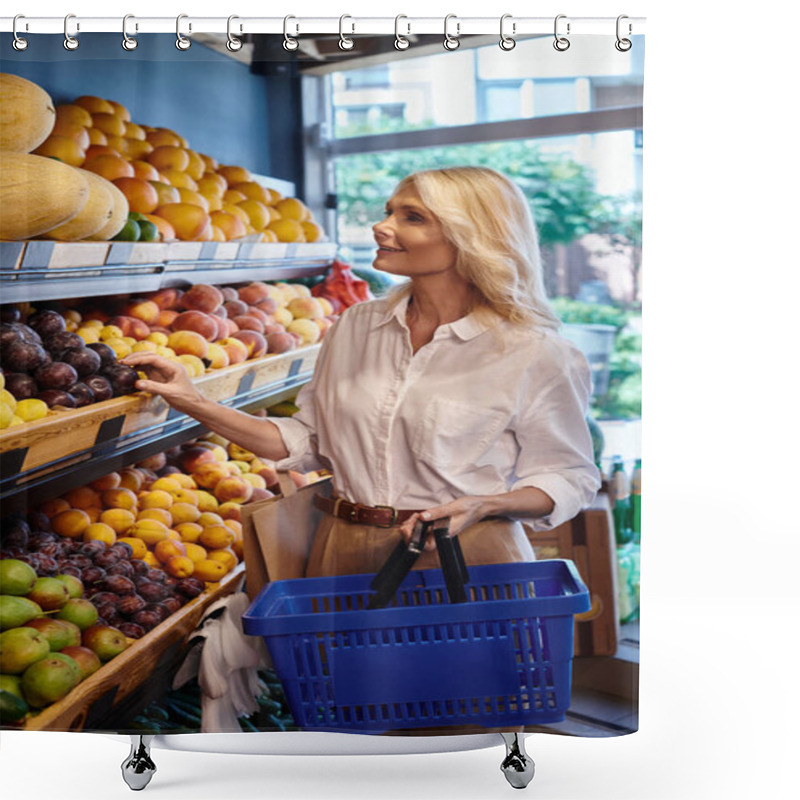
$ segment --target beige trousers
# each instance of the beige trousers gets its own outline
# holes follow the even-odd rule
[[[399,527],[383,528],[353,523],[326,514],[321,520],[313,542],[306,573],[307,577],[316,577],[378,572],[402,538]],[[510,519],[497,517],[483,520],[462,531],[458,536],[467,566],[528,561],[535,561],[535,554],[521,524]],[[483,734],[493,732],[522,732],[522,727],[490,728],[474,725],[388,731],[385,735],[415,736]],[[441,567],[436,550],[420,555],[413,569],[428,569]]]

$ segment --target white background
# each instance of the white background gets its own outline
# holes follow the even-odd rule
[[[241,2],[234,7],[194,1],[142,0],[127,6],[111,2],[36,0],[3,11],[38,16],[86,15],[197,16],[340,16],[446,16],[533,16],[646,16],[645,125],[645,362],[644,393],[645,535],[642,594],[641,731],[631,736],[599,741],[545,735],[527,739],[538,773],[526,794],[539,800],[648,800],[704,798],[787,798],[796,796],[798,588],[797,430],[798,186],[797,129],[793,118],[798,11],[787,3],[738,4],[673,2],[658,4],[571,0],[568,5],[511,1],[499,8],[470,0],[405,0],[396,6],[351,0],[345,5],[297,0],[285,4]],[[250,757],[154,751],[159,771],[146,791],[150,798],[265,798],[480,798],[509,797],[512,791],[497,769],[504,751],[497,749],[441,755],[378,757]],[[98,735],[1,733],[0,772],[5,797],[16,800],[57,796],[59,800],[130,797],[118,771],[128,743]]]

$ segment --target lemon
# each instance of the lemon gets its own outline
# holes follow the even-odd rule
[[[48,412],[48,405],[43,401],[36,398],[29,398],[18,401],[15,411],[16,415],[24,421],[34,421],[44,418]]]
[[[14,416],[14,410],[3,402],[0,406],[0,429],[4,429],[10,426]]]

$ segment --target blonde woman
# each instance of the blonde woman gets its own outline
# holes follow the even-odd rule
[[[373,267],[409,280],[390,296],[350,307],[329,331],[323,343],[312,381],[298,395],[299,412],[293,418],[262,420],[206,400],[174,364],[145,352],[124,359],[149,374],[137,387],[158,394],[211,429],[287,469],[327,468],[333,472],[336,501],[318,500],[326,514],[315,537],[306,574],[310,576],[373,572],[381,567],[401,537],[409,538],[416,520],[449,517],[468,564],[502,563],[535,559],[521,521],[543,530],[568,520],[590,503],[600,485],[585,417],[590,390],[590,372],[581,352],[557,334],[558,323],[545,298],[536,230],[525,198],[513,182],[491,169],[466,167],[419,172],[403,180],[387,203],[385,218],[372,228],[378,248]],[[439,566],[435,549],[420,556],[415,568]]]

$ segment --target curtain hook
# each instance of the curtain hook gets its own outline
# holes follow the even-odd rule
[[[239,19],[239,17],[235,15],[228,16],[227,27],[227,39],[226,46],[229,51],[236,52],[240,50],[242,46],[242,41],[238,38],[233,36],[231,32],[231,24],[233,19]],[[241,31],[241,24],[240,26],[240,33]]]
[[[457,49],[460,45],[460,41],[458,38],[460,31],[460,22],[456,22],[456,36],[451,36],[448,31],[448,24],[450,19],[457,19],[456,14],[449,14],[445,17],[444,24],[444,37],[443,45],[445,49],[452,51]]]
[[[79,42],[77,38],[69,35],[68,28],[69,19],[77,17],[75,14],[67,14],[64,19],[64,40],[63,45],[65,49],[72,51],[78,48]],[[76,32],[79,31],[79,24],[76,22]]]
[[[181,20],[189,16],[186,14],[179,14],[176,19],[176,48],[182,51],[188,50],[191,45],[191,41],[187,38],[183,36],[180,30],[180,26]],[[191,33],[191,22],[189,25],[189,30]]]
[[[631,40],[627,38],[621,38],[620,32],[621,28],[621,20],[630,18],[626,15],[620,15],[616,21],[616,39],[615,46],[618,51],[622,52],[626,52],[630,50],[632,46]],[[628,22],[628,35],[631,35],[632,31],[632,25]]]
[[[19,14],[14,16],[12,25],[13,41],[12,45],[16,51],[24,51],[28,46],[28,41],[24,38],[19,36],[17,32],[17,20],[27,18],[23,15]],[[28,27],[26,22],[26,32]]]
[[[284,19],[283,29],[284,39],[283,46],[286,51],[294,51],[298,49],[299,45],[297,39],[289,36],[287,31],[288,21],[296,19],[297,18],[291,15],[287,15]],[[296,34],[299,33],[299,26],[297,26]]]
[[[128,14],[123,17],[122,28],[123,39],[121,44],[123,48],[129,51],[135,50],[138,45],[138,42],[136,38],[128,36],[127,31],[127,21],[130,19],[135,19],[134,15]],[[138,23],[135,24],[135,29],[138,30]]]
[[[558,29],[559,20],[567,18],[568,15],[560,14],[555,17],[554,28],[554,40],[553,45],[556,50],[560,52],[563,52],[569,49],[571,43],[566,36],[559,36]],[[570,23],[567,21],[566,28],[566,32],[568,36],[570,32]]]
[[[341,50],[348,51],[354,48],[354,40],[348,37],[344,36],[343,29],[343,24],[345,19],[352,19],[351,15],[345,14],[340,17],[339,24],[339,34],[340,38],[338,44]],[[351,24],[352,29],[350,33],[354,32],[354,24]]]
[[[512,14],[505,14],[501,17],[500,24],[500,38],[499,45],[502,50],[507,51],[513,50],[516,45],[515,38],[508,36],[504,33],[504,24],[506,19],[512,18]],[[514,22],[512,22],[512,33],[516,33],[516,26]]]
[[[395,39],[394,46],[397,50],[402,51],[408,49],[410,45],[410,41],[406,38],[401,36],[399,33],[399,21],[402,19],[407,19],[407,15],[398,15],[395,19]],[[407,28],[407,35],[410,35],[410,24],[406,22]]]

